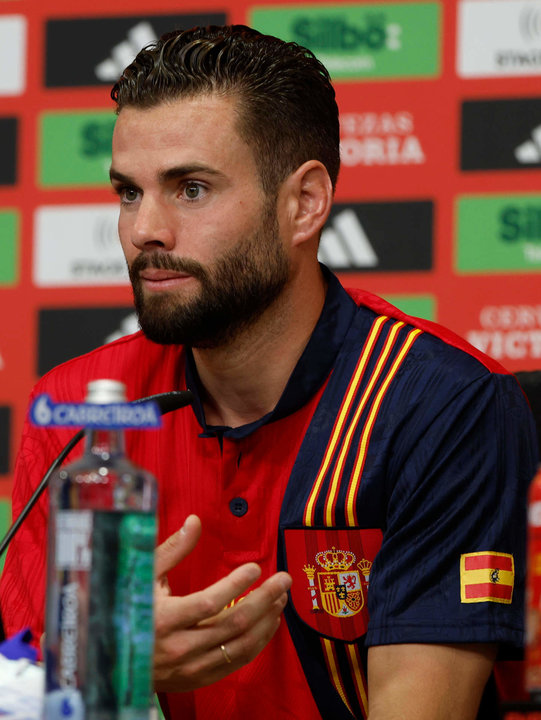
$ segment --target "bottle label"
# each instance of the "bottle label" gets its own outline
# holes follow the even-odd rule
[[[92,521],[93,515],[91,510],[57,511],[56,518],[55,563],[58,570],[89,570],[91,566],[91,545]]]
[[[58,590],[58,628],[59,644],[58,667],[58,683],[61,689],[75,691],[79,686],[79,673],[78,660],[80,636],[80,627],[83,608],[81,607],[82,595],[81,580],[91,567],[92,556],[91,543],[93,524],[93,513],[88,510],[72,510],[68,511],[58,511],[55,516],[55,529],[54,562],[59,583]],[[64,708],[70,705],[68,695],[60,697]],[[78,717],[75,709],[73,717]]]
[[[153,624],[154,554],[156,532],[156,519],[153,514],[96,512],[94,517],[92,566],[89,590],[90,600],[88,634],[86,656],[85,705],[92,717],[100,718],[108,711],[117,710],[120,717],[128,719],[147,718],[152,696]],[[104,675],[109,679],[104,683]]]
[[[76,581],[62,585],[60,600],[61,607],[60,614],[60,627],[59,625],[61,643],[60,664],[60,683],[62,688],[77,688],[77,682],[78,633],[79,613],[79,602],[78,597],[79,585]]]
[[[123,718],[127,720],[148,720],[152,699],[154,553],[156,538],[156,518],[153,513],[70,510],[57,512],[55,526],[54,562],[57,588],[52,594],[56,631],[51,633],[48,661],[45,720],[56,720],[60,717],[91,720],[106,718]]]
[[[157,404],[151,401],[138,403],[93,404],[79,403],[54,403],[46,393],[37,397],[31,405],[29,417],[32,424],[41,427],[82,427],[100,429],[144,428],[160,428],[162,423],[160,411]]]

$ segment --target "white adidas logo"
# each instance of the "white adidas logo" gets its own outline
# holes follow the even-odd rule
[[[354,268],[358,269],[378,266],[379,260],[355,212],[350,208],[337,214],[332,221],[332,226],[323,229],[318,255],[319,260],[331,268]]]
[[[516,148],[514,152],[516,160],[520,163],[525,164],[535,164],[541,162],[541,124],[532,131],[531,135],[532,139],[523,143]]]
[[[127,32],[127,39],[114,46],[111,52],[111,56],[98,64],[94,69],[97,77],[100,81],[109,82],[113,82],[117,80],[123,71],[133,60],[139,51],[148,44],[157,40],[157,36],[149,22],[140,22]]]
[[[134,311],[120,322],[120,327],[104,338],[104,343],[109,343],[122,337],[135,333],[140,329],[137,315]]]

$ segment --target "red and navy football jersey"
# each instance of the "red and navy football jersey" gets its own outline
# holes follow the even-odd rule
[[[440,326],[408,317],[375,296],[359,291],[346,292],[328,271],[328,291],[321,317],[274,410],[257,422],[238,428],[209,427],[205,420],[197,371],[189,348],[155,345],[138,332],[61,365],[42,378],[31,397],[47,392],[55,401],[82,402],[89,380],[107,377],[125,381],[129,400],[188,387],[195,395],[194,405],[165,416],[161,431],[127,432],[127,451],[134,462],[154,473],[159,483],[159,530],[161,540],[180,528],[190,512],[201,516],[204,532],[194,552],[168,575],[172,593],[180,595],[202,590],[243,562],[258,561],[266,577],[282,566],[295,578],[284,623],[256,660],[218,683],[191,693],[170,693],[162,698],[167,718],[243,719],[256,713],[263,720],[362,717],[366,714],[366,648],[381,643],[497,642],[504,650],[520,647],[523,635],[524,526],[526,489],[536,464],[535,435],[527,404],[514,377]],[[29,624],[38,639],[43,627],[47,496],[43,496],[10,546],[0,584],[0,601],[8,635]],[[36,428],[26,422],[17,461],[12,507],[16,517],[50,464],[72,435],[69,430]]]

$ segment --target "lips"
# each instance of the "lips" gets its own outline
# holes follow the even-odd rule
[[[166,270],[153,268],[147,268],[140,273],[140,278],[145,281],[154,282],[160,282],[172,280],[183,279],[189,277],[189,274],[185,273]]]
[[[190,281],[194,277],[190,274],[185,272],[153,268],[147,268],[139,272],[139,281],[148,292],[158,292],[172,291],[183,287],[185,283]]]

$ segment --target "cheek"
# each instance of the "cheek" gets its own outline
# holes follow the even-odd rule
[[[128,262],[139,252],[130,240],[131,236],[131,225],[126,218],[120,217],[118,223],[118,234],[121,247]]]

